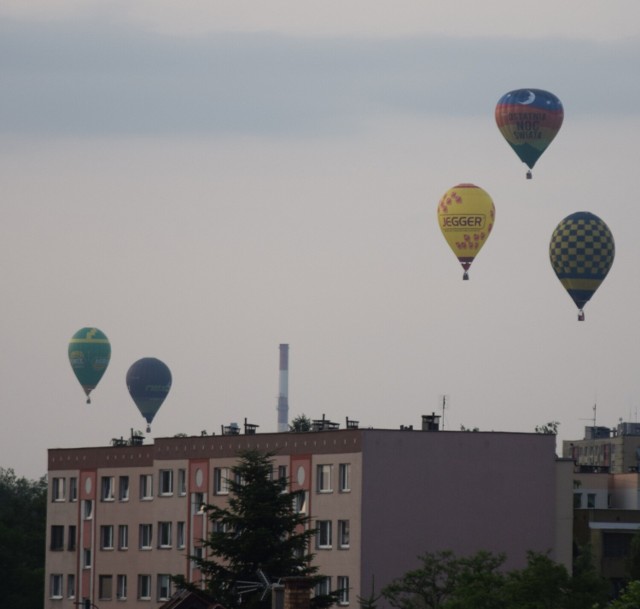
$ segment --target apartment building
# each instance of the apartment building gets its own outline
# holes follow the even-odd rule
[[[274,475],[287,477],[293,489],[305,492],[297,508],[310,516],[317,531],[314,542],[315,562],[326,577],[326,589],[341,589],[340,606],[358,606],[357,596],[368,596],[375,577],[376,591],[418,564],[417,556],[423,552],[449,549],[462,556],[484,549],[507,554],[507,567],[524,567],[527,550],[550,552],[552,557],[571,566],[571,463],[568,468],[555,458],[555,436],[520,433],[438,431],[432,420],[421,430],[338,429],[336,424],[321,425],[317,431],[257,434],[250,427],[221,435],[159,438],[148,444],[138,442],[99,447],[50,449],[48,456],[49,495],[47,533],[45,609],[72,609],[86,599],[101,609],[111,606],[121,608],[158,607],[172,595],[171,575],[181,574],[196,582],[201,575],[187,556],[201,553],[200,540],[208,535],[211,526],[201,508],[204,503],[224,503],[230,493],[227,481],[240,450],[274,451]]]

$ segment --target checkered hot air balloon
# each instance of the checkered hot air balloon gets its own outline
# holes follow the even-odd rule
[[[615,246],[612,234],[605,222],[591,212],[576,212],[563,219],[553,232],[550,243],[549,252],[551,265],[558,278],[576,305],[579,311],[578,318],[581,322],[585,319],[583,309],[607,275],[613,263],[615,255]]]

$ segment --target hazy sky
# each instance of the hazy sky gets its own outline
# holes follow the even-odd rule
[[[637,1],[540,1],[531,7],[504,1],[394,2],[207,1],[5,0],[0,7],[0,271],[3,289],[0,350],[0,466],[34,478],[46,472],[46,448],[102,445],[145,426],[124,385],[127,368],[141,356],[159,357],[173,370],[173,389],[154,422],[151,437],[219,432],[221,425],[247,418],[263,432],[276,431],[279,343],[290,343],[290,413],[343,422],[346,416],[372,427],[419,426],[421,415],[438,409],[441,395],[449,396],[444,429],[528,431],[550,420],[560,421],[560,439],[580,438],[597,402],[597,424],[614,426],[619,419],[636,420],[640,404],[638,282],[635,263],[640,258],[638,188],[640,116],[640,5]],[[597,214],[609,225],[617,244],[613,269],[586,309],[586,322],[577,323],[575,307],[554,275],[548,260],[549,237],[560,219],[580,209]],[[566,114],[563,129],[536,166],[532,181],[495,126],[493,110],[500,95],[519,87],[549,89],[562,100]],[[459,182],[474,182],[489,192],[496,205],[496,228],[472,267],[468,283],[439,230],[435,212],[440,195]],[[96,325],[112,340],[112,361],[89,406],[68,364],[67,345],[75,330]]]

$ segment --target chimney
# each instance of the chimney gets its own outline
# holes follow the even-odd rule
[[[288,359],[289,344],[279,344],[280,353],[279,376],[279,390],[277,412],[278,410],[278,432],[285,432],[289,430],[288,417],[288,412],[289,408],[288,403]]]

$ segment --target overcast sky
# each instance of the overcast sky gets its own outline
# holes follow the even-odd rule
[[[635,421],[640,407],[638,281],[635,265],[640,256],[636,178],[640,127],[640,5],[637,1],[541,1],[527,8],[502,0],[482,2],[259,2],[5,0],[0,7],[0,273],[4,293],[0,330],[0,409],[0,465],[32,478],[46,473],[46,448],[102,445],[145,426],[124,385],[127,368],[141,356],[159,357],[172,369],[174,383],[148,438],[209,431],[246,417],[264,433],[277,430],[278,344],[290,343],[290,413],[343,422],[346,416],[370,427],[420,426],[420,416],[438,409],[442,394],[449,398],[444,427],[528,432],[552,419],[560,422],[560,439],[580,438],[597,402],[597,424],[615,426],[620,418]],[[554,275],[548,260],[548,241],[559,220],[581,209],[600,215],[614,234],[617,251],[613,269],[586,309],[586,322],[577,323],[575,307]],[[492,117],[496,102],[507,91],[522,87],[547,89],[562,99],[565,125],[526,181],[525,168],[502,138]],[[496,205],[496,227],[463,283],[461,268],[439,231],[435,212],[440,195],[459,182],[475,182],[491,195]],[[112,361],[88,406],[68,363],[67,341],[82,326],[97,326],[112,340]]]

